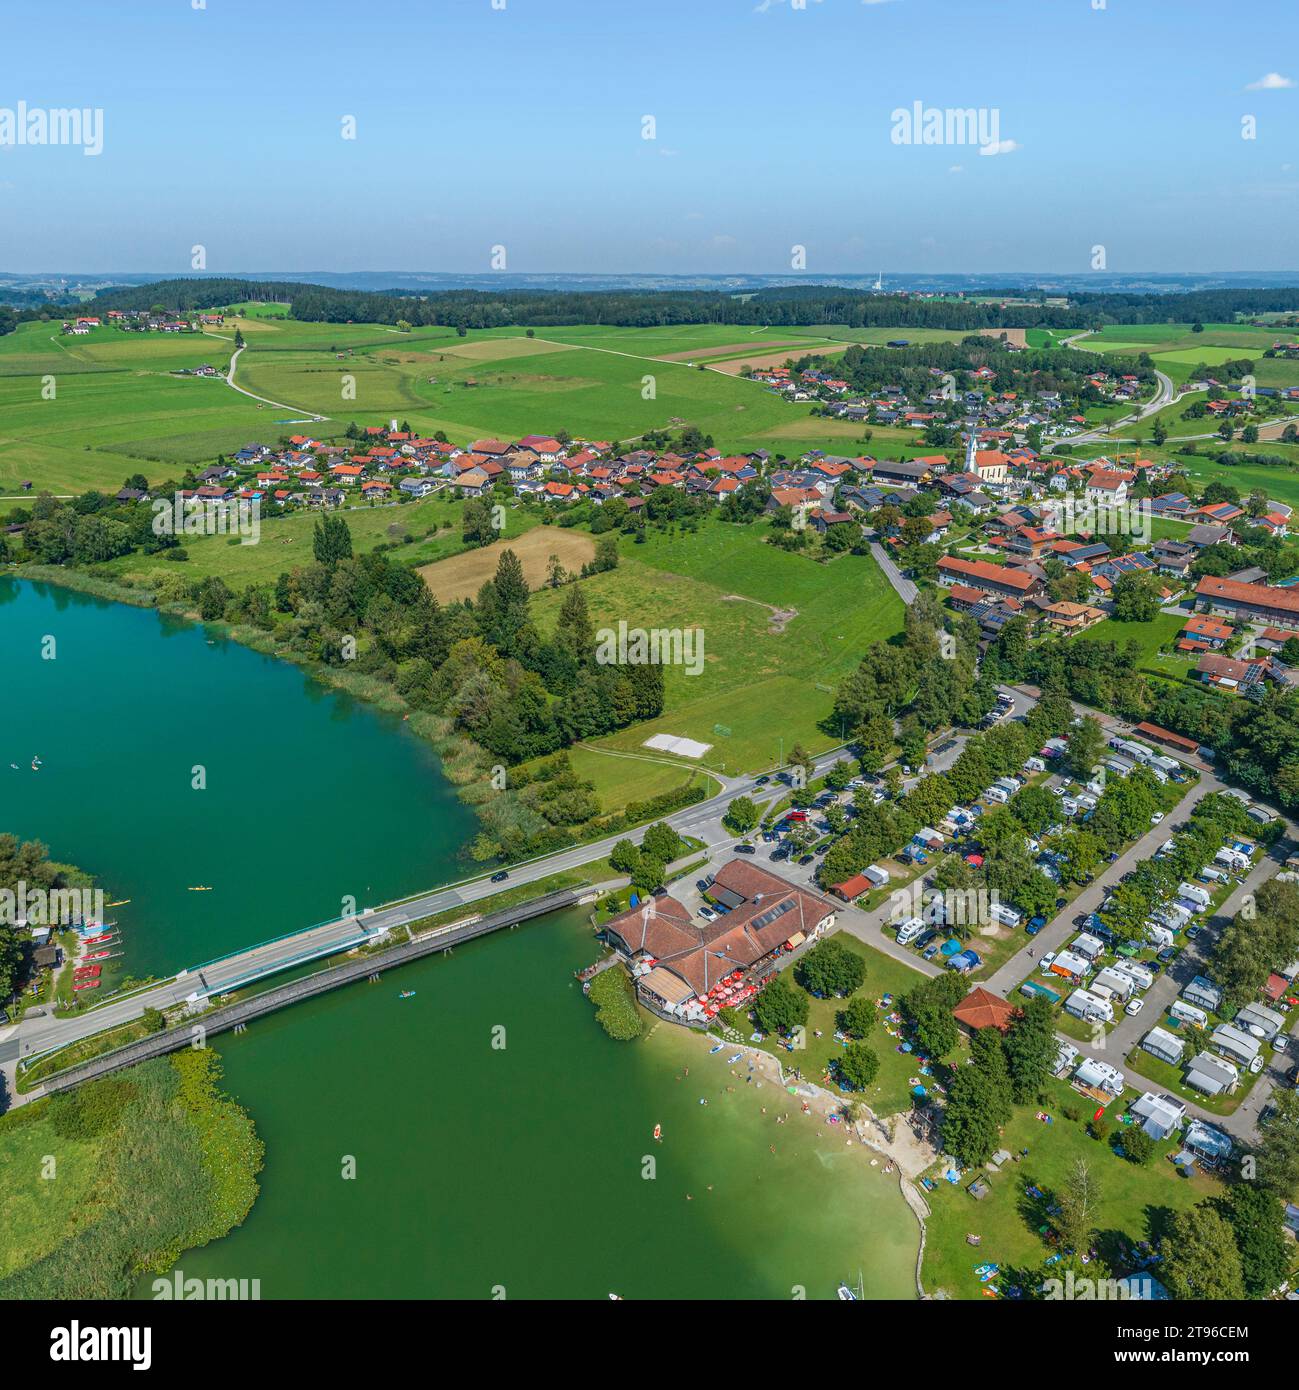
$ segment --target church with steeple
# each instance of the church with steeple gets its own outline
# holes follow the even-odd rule
[[[977,441],[977,423],[973,420],[967,420],[966,449],[963,471],[973,477],[980,486],[1004,487],[1008,477],[1009,461],[1005,455],[997,450],[979,451]]]

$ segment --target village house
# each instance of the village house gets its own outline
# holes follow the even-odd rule
[[[938,575],[940,582],[950,584],[954,583],[988,593],[1022,599],[1042,589],[1041,581],[1034,575],[1006,567],[993,565],[983,561],[974,561],[953,557],[944,557],[938,564]]]
[[[1247,584],[1228,579],[1203,576],[1196,587],[1196,606],[1203,613],[1211,613],[1233,619],[1261,622],[1280,629],[1299,629],[1299,589],[1261,584]]]
[[[1209,652],[1201,656],[1194,674],[1199,681],[1230,692],[1243,691],[1263,681],[1268,663],[1261,661],[1242,661]]]

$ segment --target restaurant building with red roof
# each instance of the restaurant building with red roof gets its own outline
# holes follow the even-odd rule
[[[728,909],[713,921],[697,920],[681,901],[667,893],[645,899],[604,924],[600,935],[628,963],[640,1003],[662,1018],[703,1027],[724,1007],[746,1007],[779,965],[783,957],[834,928],[838,909],[831,900],[754,864],[735,858],[718,870],[708,890],[713,901]]]

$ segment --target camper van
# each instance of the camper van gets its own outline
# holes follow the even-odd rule
[[[1177,890],[1180,897],[1194,903],[1198,904],[1201,910],[1207,909],[1211,901],[1211,894],[1204,888],[1194,884],[1180,883]]]
[[[896,939],[899,945],[907,946],[917,939],[925,928],[925,924],[921,917],[914,917],[905,921],[899,926]]]
[[[1215,862],[1230,869],[1245,869],[1249,867],[1250,861],[1249,856],[1236,849],[1229,847],[1224,847],[1215,854]]]
[[[1003,788],[994,786],[987,789],[984,793],[984,799],[990,801],[1000,804],[1005,804],[1009,799],[1009,793]]]
[[[998,903],[992,906],[991,915],[998,921],[1010,927],[1018,927],[1023,919],[1023,914],[1013,907]]]
[[[1085,989],[1075,989],[1065,1002],[1065,1009],[1071,1014],[1085,1021],[1093,1022],[1098,1021],[1112,1022],[1114,1017],[1113,1006],[1109,1001]]]
[[[1152,987],[1154,980],[1154,975],[1147,967],[1138,962],[1128,961],[1120,961],[1107,968],[1133,980],[1137,988],[1144,991]]]
[[[1201,1027],[1206,1027],[1209,1021],[1208,1016],[1204,1011],[1180,999],[1173,1002],[1169,1009],[1170,1016],[1182,1023],[1193,1023]]]
[[[1107,997],[1120,999],[1124,1003],[1131,997],[1136,988],[1136,982],[1128,975],[1111,968],[1106,968],[1099,973],[1090,987],[1093,992],[1099,993],[1103,989],[1108,991]]]

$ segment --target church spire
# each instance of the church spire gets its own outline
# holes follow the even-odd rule
[[[978,474],[976,455],[977,451],[976,422],[970,419],[967,423],[967,443],[965,463],[965,471],[969,473]]]

